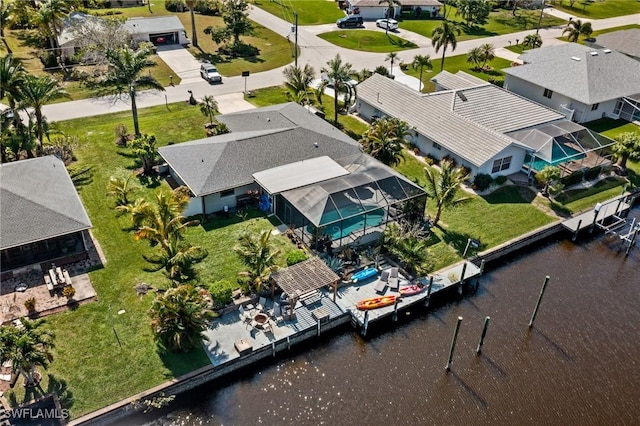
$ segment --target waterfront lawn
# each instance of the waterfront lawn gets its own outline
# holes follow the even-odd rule
[[[628,132],[635,132],[640,133],[640,127],[637,125],[622,119],[603,118],[589,122],[583,124],[584,126],[609,138],[613,139],[620,134]]]
[[[309,25],[328,24],[335,23],[337,19],[344,17],[345,13],[338,7],[338,3],[333,1],[319,0],[295,0],[291,1],[279,0],[254,0],[253,4],[258,7],[288,22],[295,23],[294,12],[298,14],[298,25]]]
[[[622,194],[623,188],[629,183],[627,179],[619,177],[607,177],[588,188],[572,189],[565,191],[557,196],[553,201],[549,201],[551,209],[558,209],[558,203],[563,211],[572,214],[578,213],[592,207],[599,202],[605,201]]]
[[[501,82],[504,78],[504,73],[500,70],[511,66],[511,62],[505,59],[497,57],[486,64],[493,69],[484,72],[474,69],[472,64],[466,63],[466,54],[465,54],[445,58],[444,66],[444,70],[455,73],[461,70],[486,81],[493,79]],[[436,59],[432,58],[433,70],[424,70],[422,78],[423,84],[422,92],[426,93],[435,91],[435,85],[429,80],[439,73],[442,61],[441,58]],[[420,78],[420,71],[409,66],[408,69],[403,72],[416,78]],[[406,62],[411,62],[413,58],[406,58]]]
[[[584,7],[582,2],[577,2],[573,7],[569,7],[569,2],[566,0],[561,0],[559,3],[554,1],[553,7],[561,11],[581,17],[586,17],[592,19],[600,19],[640,13],[640,2],[631,0],[610,0],[593,2]]]
[[[75,151],[79,161],[72,167],[90,168],[90,177],[78,190],[93,225],[93,232],[108,260],[104,267],[90,272],[91,281],[98,295],[98,300],[68,312],[46,317],[56,335],[55,360],[48,369],[42,386],[44,390],[62,389],[64,408],[69,408],[74,418],[125,398],[208,364],[209,360],[201,348],[184,354],[169,354],[158,350],[150,329],[147,313],[155,292],[142,297],[136,295],[135,286],[143,281],[154,288],[164,288],[169,284],[161,272],[145,272],[146,263],[140,255],[152,251],[147,242],[137,241],[125,229],[130,226],[130,218],[116,215],[113,198],[107,197],[105,188],[110,175],[125,176],[135,168],[134,161],[127,153],[114,144],[114,125],[131,120],[129,111],[102,116],[77,119],[58,123],[61,130],[70,135],[77,135],[87,140]],[[188,241],[202,245],[210,254],[199,266],[204,286],[224,277],[234,283],[241,268],[231,248],[240,232],[246,229],[270,229],[273,225],[265,218],[252,211],[246,223],[235,217],[223,221],[211,220],[188,230]],[[139,110],[140,125],[143,132],[155,133],[159,146],[203,137],[206,119],[197,108],[184,103],[170,104],[170,112],[164,105]],[[134,195],[150,199],[157,190],[169,188],[164,182],[137,182],[142,188]],[[285,253],[295,247],[283,236],[275,236],[271,239],[282,249],[278,261],[283,265]],[[25,400],[24,386],[18,385],[9,397],[12,402],[21,403]],[[123,345],[120,349],[114,335],[114,328]],[[120,308],[127,312],[118,316]]]
[[[381,53],[385,53],[410,49],[414,49],[418,47],[416,44],[389,33],[389,35],[379,31],[365,30],[350,30],[341,30],[322,33],[317,36],[337,46],[353,50]]]
[[[510,10],[500,10],[491,12],[487,24],[481,27],[476,26],[466,27],[462,18],[455,15],[457,9],[451,6],[447,6],[448,16],[450,20],[461,23],[461,33],[457,38],[458,42],[472,39],[512,33],[537,28],[539,17],[539,11],[531,10],[519,10],[516,18],[513,17]],[[400,22],[400,28],[420,34],[431,39],[433,29],[440,25],[441,20],[404,20]],[[563,25],[566,21],[544,13],[541,27],[544,28]]]

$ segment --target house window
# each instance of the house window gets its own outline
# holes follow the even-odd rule
[[[593,104],[591,107],[591,111],[596,111],[598,109],[599,105],[599,103],[595,103],[597,104]]]
[[[551,98],[552,98],[553,93],[554,92],[548,89],[545,89],[543,95],[545,97],[550,99]]]
[[[505,170],[509,169],[511,164],[512,156],[510,156],[503,158],[495,160],[494,160],[492,169],[492,173],[496,173]]]
[[[438,150],[441,150],[442,149],[441,145],[435,142],[433,142],[433,147]]]
[[[232,196],[234,195],[234,189],[229,189],[231,190],[226,190],[221,192],[221,198]]]

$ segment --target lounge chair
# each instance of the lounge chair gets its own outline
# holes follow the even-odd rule
[[[49,275],[44,275],[44,280],[49,291],[51,293],[53,292],[54,288],[53,284]]]
[[[256,307],[257,310],[261,312],[265,309],[267,301],[266,297],[260,297],[259,300],[258,304]]]
[[[280,305],[278,304],[274,304],[273,315],[274,320],[276,324],[277,324],[281,323],[284,319],[282,315],[282,309]]]
[[[251,324],[251,323],[253,320],[250,314],[246,312],[242,306],[240,306],[239,309],[239,316],[243,323],[247,324]]]
[[[393,291],[398,291],[399,289],[399,284],[398,267],[392,267],[390,271],[389,279],[388,282],[389,288]]]
[[[380,276],[377,280],[375,284],[375,290],[377,293],[384,294],[386,287],[388,284],[389,275],[390,275],[389,271],[384,271],[383,270]]]

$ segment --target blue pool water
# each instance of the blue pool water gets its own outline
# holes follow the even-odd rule
[[[579,151],[569,147],[564,146],[564,150],[554,143],[552,150],[552,162],[548,162],[541,159],[537,159],[532,163],[529,155],[526,156],[525,161],[525,165],[531,165],[532,169],[536,171],[541,171],[545,167],[550,165],[555,166],[570,160],[579,160],[585,157],[585,154]]]
[[[350,205],[342,209],[340,212],[343,216],[352,216],[342,221],[342,231],[341,233],[340,222],[336,222],[325,227],[324,232],[330,236],[333,241],[347,236],[351,233],[367,227],[379,226],[384,220],[385,213],[383,208],[379,208],[363,213],[367,209],[371,208],[371,206]],[[324,215],[321,223],[328,223],[341,219],[337,211],[333,211]],[[311,234],[315,231],[313,225],[309,225],[307,229]]]

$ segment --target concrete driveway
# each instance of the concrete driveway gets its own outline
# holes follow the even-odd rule
[[[185,84],[192,83],[201,79],[199,71],[200,69],[200,63],[187,49],[180,45],[171,45],[167,46],[157,46],[157,55],[172,69],[174,73],[182,79],[181,84]]]

